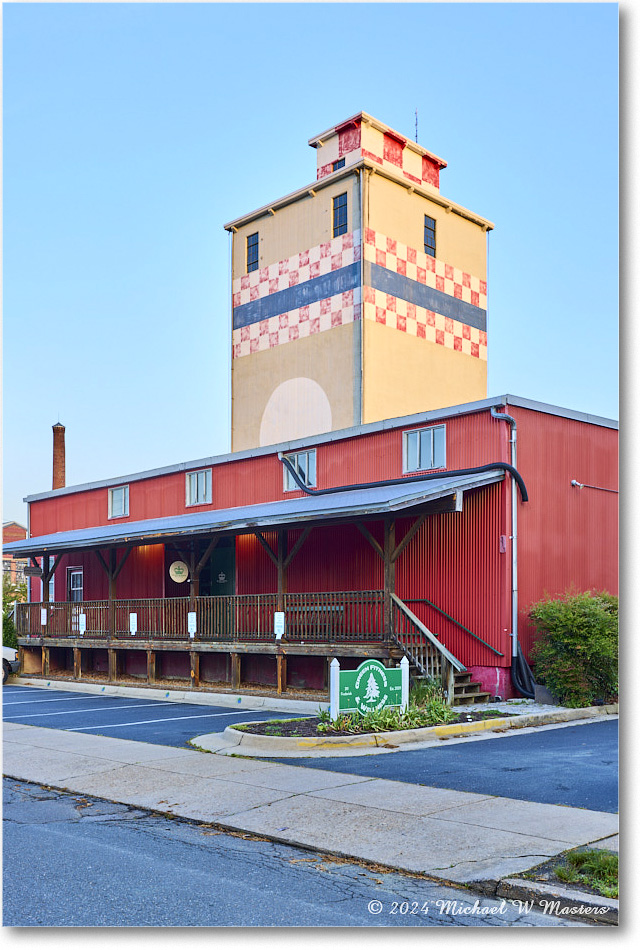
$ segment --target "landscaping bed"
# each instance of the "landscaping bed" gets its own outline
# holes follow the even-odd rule
[[[327,726],[327,718],[318,716],[293,719],[279,720],[271,720],[253,723],[235,724],[232,728],[241,731],[258,735],[299,738],[345,736],[398,730],[401,726],[391,724],[390,728],[365,729],[361,730],[353,727],[348,729],[334,728],[318,730],[319,725]],[[491,719],[506,718],[520,714],[516,713],[505,713],[493,710],[457,712],[448,721],[448,725],[483,721]],[[406,728],[417,728],[417,724],[412,724]],[[444,723],[429,723],[426,725],[439,725]]]

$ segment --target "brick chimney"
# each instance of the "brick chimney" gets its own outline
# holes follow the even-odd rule
[[[53,427],[53,471],[52,486],[53,490],[65,487],[66,476],[65,473],[65,427],[58,422]]]

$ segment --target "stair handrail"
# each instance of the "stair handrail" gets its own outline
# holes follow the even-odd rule
[[[390,595],[392,601],[397,607],[418,629],[422,634],[437,650],[442,656],[453,668],[457,672],[466,672],[466,667],[451,653],[447,649],[402,600],[396,594],[392,593]],[[398,641],[400,646],[404,645]]]
[[[465,632],[471,636],[498,656],[504,656],[504,653],[492,646],[445,611],[426,598],[409,598],[407,603],[423,603],[428,605],[444,616]]]

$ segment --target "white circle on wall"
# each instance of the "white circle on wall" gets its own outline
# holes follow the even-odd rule
[[[259,439],[260,445],[268,445],[293,440],[332,430],[332,413],[330,403],[324,390],[316,381],[305,377],[296,377],[283,382],[272,392],[262,416]]]

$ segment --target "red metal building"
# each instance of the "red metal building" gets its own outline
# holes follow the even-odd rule
[[[268,446],[75,487],[66,487],[28,497],[30,537],[6,547],[13,555],[29,557],[43,569],[44,579],[31,579],[30,602],[17,611],[22,670],[33,675],[191,684],[193,688],[275,687],[279,690],[327,688],[327,664],[336,655],[346,667],[372,655],[393,663],[406,652],[418,672],[441,676],[452,697],[471,678],[493,697],[516,695],[510,672],[518,642],[527,657],[533,642],[526,611],[535,600],[573,588],[617,591],[617,423],[509,395]],[[276,643],[273,631],[274,611],[285,612],[286,636]],[[299,490],[285,460],[292,464],[308,490]]]

